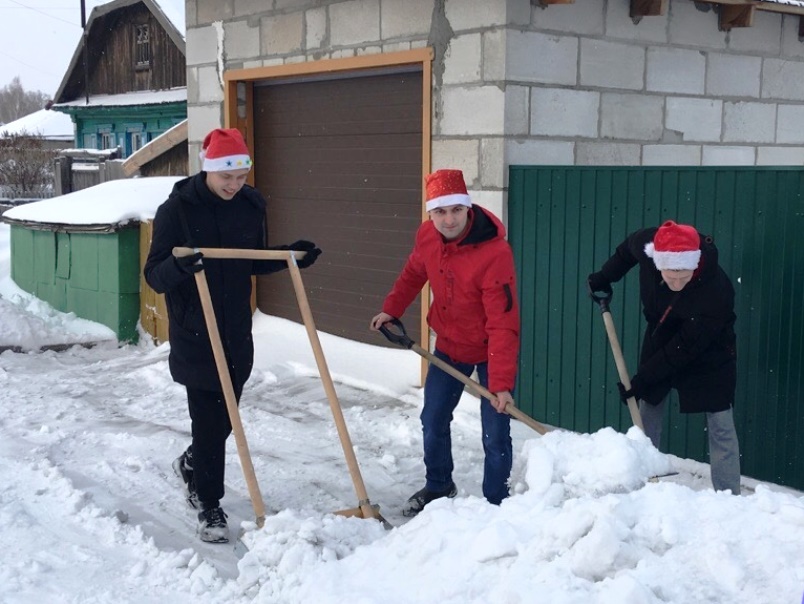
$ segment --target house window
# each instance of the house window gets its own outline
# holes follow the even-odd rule
[[[135,37],[136,41],[135,50],[135,55],[136,67],[141,68],[150,67],[151,61],[151,50],[149,30],[149,26],[146,24],[144,25],[135,25]]]
[[[142,132],[130,132],[130,154],[136,151],[142,147],[144,143],[144,138]]]
[[[92,133],[93,134],[83,134],[83,147],[87,149],[96,149],[97,141],[96,134]]]
[[[114,133],[100,133],[101,143],[101,149],[113,149],[117,147],[115,135]]]

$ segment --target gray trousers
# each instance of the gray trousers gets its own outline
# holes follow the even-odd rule
[[[740,495],[740,466],[739,445],[733,419],[733,409],[711,413],[706,411],[711,479],[715,491],[730,490],[735,495]],[[650,405],[640,399],[639,408],[646,435],[658,450],[660,444],[666,399],[657,405]]]

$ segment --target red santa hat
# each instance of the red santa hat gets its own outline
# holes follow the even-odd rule
[[[248,148],[239,129],[214,129],[204,139],[200,156],[202,163],[202,171],[211,172],[245,169],[250,169],[252,165]]]
[[[661,225],[654,236],[653,242],[645,244],[645,253],[652,258],[658,270],[695,270],[698,266],[701,254],[700,245],[700,237],[696,229],[692,226],[678,224],[670,219]]]
[[[463,205],[468,207],[472,205],[461,170],[449,169],[441,169],[425,177],[426,189],[426,210],[430,211],[437,208],[455,205]]]

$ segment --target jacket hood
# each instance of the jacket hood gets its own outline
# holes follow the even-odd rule
[[[500,238],[501,239],[505,238],[506,233],[504,225],[495,215],[479,206],[473,204],[472,208],[471,225],[466,235],[457,244],[458,246],[469,245],[474,245]]]

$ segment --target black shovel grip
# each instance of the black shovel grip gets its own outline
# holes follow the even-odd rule
[[[613,295],[613,291],[610,285],[602,290],[603,294],[598,296],[587,282],[587,286],[590,298],[600,306],[601,313],[609,312],[609,304]]]
[[[411,349],[415,343],[407,334],[404,326],[399,319],[393,318],[393,319],[383,324],[379,327],[379,331],[392,343],[397,344],[406,348]]]

